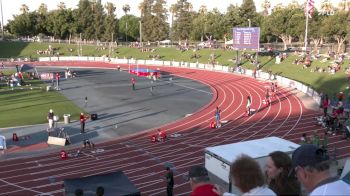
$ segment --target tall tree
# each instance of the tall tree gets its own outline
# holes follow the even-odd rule
[[[267,16],[269,14],[269,10],[271,6],[270,1],[268,0],[264,0],[264,1],[261,6],[263,9],[262,15],[263,14],[265,16]]]
[[[93,22],[93,26],[95,30],[94,33],[94,37],[96,40],[100,40],[104,41],[104,35],[103,37],[105,30],[104,22],[105,20],[105,15],[104,10],[102,5],[99,0],[98,2],[94,3],[94,7],[93,11],[94,17],[93,16],[94,21]]]
[[[36,12],[29,12],[29,9],[27,5],[23,4],[22,3],[20,10],[21,14],[19,15],[15,15],[13,20],[8,23],[7,28],[9,31],[11,33],[18,36],[33,36],[38,34],[37,29],[37,16]]]
[[[242,24],[244,26],[248,26],[245,24],[248,24],[248,18],[251,22],[251,25],[254,26],[255,26],[258,24],[257,21],[257,17],[256,8],[255,4],[253,0],[243,0],[243,2],[241,6],[240,7],[239,12],[239,16],[243,19]]]
[[[337,12],[335,12],[335,14],[328,17],[323,21],[323,26],[327,27],[328,28],[324,28],[324,33],[330,38],[332,38],[337,41],[338,46],[337,53],[339,53],[343,52],[342,48],[348,36],[348,26],[350,25],[343,25],[346,24],[350,24],[349,16],[349,12],[341,11]]]
[[[66,9],[66,6],[64,2],[60,2],[57,6],[57,7],[59,10],[63,10]]]
[[[267,31],[271,32],[274,35],[278,37],[283,41],[285,50],[287,49],[287,45],[291,43],[292,39],[298,36],[300,37],[302,33],[303,31],[304,33],[304,26],[305,18],[304,13],[302,9],[293,9],[286,7],[287,8],[279,7],[274,9],[273,9],[272,13],[267,19],[266,25]]]
[[[127,14],[130,10],[130,5],[126,4],[125,5],[124,4],[122,8],[123,10],[125,15],[127,18]],[[125,40],[128,41],[128,20],[125,20]]]
[[[207,7],[202,5],[199,9],[198,13],[194,15],[193,16],[192,25],[193,27],[191,33],[191,39],[194,40],[199,40],[203,41],[204,36],[205,38],[206,30],[206,23],[208,12]]]
[[[153,24],[151,28],[152,28],[151,41],[160,41],[165,39],[168,38],[169,32],[169,25],[167,22],[167,9],[165,8],[166,4],[166,1],[164,0],[155,0],[155,2],[152,7],[152,15],[153,15],[152,19],[152,24]]]
[[[177,8],[176,4],[172,4],[169,9],[169,11],[171,14],[171,24],[173,27],[174,18],[176,11],[177,13]]]
[[[105,18],[104,25],[106,29],[105,30],[104,36],[104,40],[110,41],[115,40],[115,37],[117,37],[117,21],[115,13],[116,9],[116,8],[113,3],[109,2],[108,2],[105,7],[107,11],[107,15]]]
[[[242,21],[239,15],[239,13],[240,11],[238,6],[233,6],[235,5],[230,4],[227,9],[226,13],[224,17],[224,22],[223,26],[225,30],[225,32],[228,36],[228,38],[232,37],[232,28],[238,26],[240,26]]]
[[[191,12],[192,6],[187,0],[179,0],[181,1],[177,1],[176,5],[177,7],[177,11],[175,15],[176,17],[176,21],[175,19],[174,24],[173,33],[172,34],[174,39],[183,40],[189,39],[192,28],[192,19],[193,13]]]
[[[125,32],[125,25],[122,24],[128,23],[128,37],[129,41],[134,41],[138,40],[139,36],[139,24],[140,18],[137,17],[131,14],[126,15],[128,16],[124,16],[120,18],[118,22],[119,24],[119,32],[121,33]]]
[[[47,5],[43,3],[41,3],[37,11],[37,27],[38,33],[41,33],[45,35],[49,35],[48,31],[47,30],[47,26],[48,20],[47,22],[48,10]]]
[[[153,17],[154,17],[152,14],[152,7],[154,3],[154,0],[144,0],[140,5],[140,7],[142,10],[141,23],[142,21],[142,33],[143,41],[151,41],[152,39],[153,30],[152,29],[153,23],[152,25]]]
[[[94,38],[95,36],[95,30],[93,24],[94,19],[93,21],[94,13],[93,15],[92,5],[90,1],[88,0],[80,0],[78,6],[78,8],[76,9],[74,17],[75,17],[75,21],[77,28],[77,33],[81,33],[82,35],[82,39],[86,39],[90,40]]]
[[[212,11],[208,12],[208,16],[206,22],[205,20],[205,25],[206,35],[209,39],[210,36],[212,39],[222,39],[225,33],[225,29],[223,28],[224,18],[222,14],[220,13],[218,9],[214,8]]]
[[[54,10],[49,13],[48,18],[47,31],[56,38],[65,39],[69,38],[70,34],[74,32],[74,22],[73,13],[71,9],[59,9],[61,8]]]
[[[22,4],[20,8],[20,10],[21,14],[25,14],[29,12],[29,8],[26,4]]]
[[[325,32],[324,28],[329,28],[322,25],[323,21],[326,17],[325,15],[320,15],[318,11],[316,9],[313,14],[312,18],[309,23],[308,31],[309,37],[313,44],[315,54],[316,54],[319,44],[320,46],[321,41],[324,37],[325,36],[323,32]]]

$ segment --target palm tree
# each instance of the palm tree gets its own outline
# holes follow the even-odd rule
[[[206,16],[208,11],[206,6],[201,5],[198,11],[198,12],[200,16],[202,21],[201,25],[203,30],[201,37],[201,43],[203,40],[203,35],[205,35],[206,31],[206,24],[205,26],[206,20]]]
[[[66,9],[66,6],[64,2],[60,2],[57,6],[57,7],[59,10],[63,10]]]
[[[110,15],[114,13],[116,9],[116,8],[113,3],[109,2],[105,5],[105,9],[107,10],[107,15]]]
[[[280,10],[284,8],[282,4],[283,3],[278,3],[272,10],[272,11],[276,11]]]
[[[333,6],[328,0],[324,0],[321,5],[321,12],[324,13],[329,14],[333,12],[334,10]]]
[[[46,14],[48,10],[47,5],[43,3],[41,3],[38,9],[38,13],[42,15]]]
[[[172,4],[169,9],[170,13],[172,14],[171,19],[171,25],[173,25],[174,16],[178,10],[177,7],[177,5],[176,4]]]
[[[127,15],[127,14],[130,10],[130,5],[126,4],[125,5],[124,4],[122,8],[125,14],[126,17]],[[126,41],[127,43],[127,33],[128,29],[127,22],[127,18],[125,18],[126,22],[125,24],[126,26],[125,34],[126,36],[125,35]]]
[[[193,7],[193,5],[189,2],[185,2],[185,5],[184,6],[185,10],[190,11],[188,12],[192,11]]]
[[[146,3],[142,2],[138,5],[138,9],[139,9],[141,13],[141,17],[142,19],[144,12],[145,8],[145,4]]]
[[[130,5],[129,4],[125,4],[125,6],[124,4],[122,8],[125,14],[126,16],[127,14],[130,10]]]
[[[348,0],[341,0],[343,1],[339,2],[338,6],[339,10],[345,11],[349,11],[349,5]]]
[[[200,12],[198,13],[203,15],[204,13],[204,16],[207,12],[207,7],[203,5],[201,5],[198,12]]]
[[[299,3],[297,2],[299,1],[294,0],[287,6],[292,9],[296,9],[300,7]]]
[[[266,16],[268,15],[268,10],[270,9],[271,5],[269,0],[265,0],[262,4],[261,7],[262,5],[263,11],[263,15]]]
[[[22,4],[20,10],[21,13],[24,14],[28,13],[29,12],[29,8],[26,4]]]

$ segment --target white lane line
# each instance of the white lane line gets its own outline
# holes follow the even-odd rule
[[[17,188],[21,189],[20,191],[24,190],[26,191],[30,191],[40,194],[45,194],[42,192],[38,191],[28,188],[23,187],[15,184],[13,183],[11,183],[7,181],[0,179],[0,181],[5,183],[11,186],[17,187]],[[5,192],[7,193],[0,192],[0,195],[7,195],[11,193],[12,192]],[[17,192],[18,192],[18,190],[14,191]]]

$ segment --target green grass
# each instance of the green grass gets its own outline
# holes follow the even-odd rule
[[[0,127],[8,127],[26,125],[35,124],[46,123],[47,121],[46,117],[49,109],[53,109],[55,114],[56,115],[60,116],[60,120],[63,120],[63,114],[71,114],[73,119],[78,119],[79,115],[82,110],[69,100],[59,93],[55,91],[46,92],[46,85],[42,81],[36,80],[28,80],[25,76],[25,80],[28,86],[13,87],[13,91],[6,86],[0,89]],[[5,75],[11,74],[15,71],[5,71]]]
[[[18,90],[5,92],[5,87],[0,87],[0,123],[0,127],[40,123],[46,122],[46,114],[50,108],[54,109],[55,113],[62,117],[63,113],[71,113],[76,119],[81,110],[71,102],[57,92],[44,92],[44,90]],[[259,56],[259,61],[262,66],[262,71],[271,71],[280,75],[303,83],[310,86],[319,92],[325,92],[331,97],[332,94],[343,90],[347,95],[350,91],[346,88],[348,85],[345,78],[345,69],[350,62],[349,58],[344,63],[341,70],[335,74],[311,72],[309,71],[316,67],[326,67],[331,64],[331,60],[324,64],[320,62],[321,59],[313,62],[311,68],[303,69],[301,65],[294,65],[292,62],[298,57],[290,53],[288,59],[284,61],[279,65],[275,64],[275,59],[270,60],[267,56]],[[127,47],[116,47],[110,57],[117,58],[131,57],[135,59],[151,59],[149,55],[157,55],[162,56],[160,60],[169,61],[182,61],[191,62],[208,63],[211,54],[215,54],[215,60],[219,64],[229,66],[235,66],[231,59],[236,58],[236,52],[227,50],[215,49],[201,49],[195,52],[192,50],[182,52],[174,48],[156,48],[154,52],[141,52],[139,49]],[[35,58],[50,56],[48,55],[40,55],[36,54],[36,50],[45,50],[49,47],[48,43],[3,42],[2,42],[0,42],[0,58],[30,57]],[[51,43],[52,48],[57,48],[57,52],[62,56],[78,55],[77,49],[77,45]],[[97,46],[93,45],[84,45],[82,51],[84,56],[96,56],[109,55],[108,47],[104,50],[97,50]],[[243,66],[252,70],[253,66],[250,62],[244,62]],[[36,81],[32,81],[33,85],[43,86],[42,82]],[[198,60],[190,57],[195,54],[199,55]],[[74,50],[71,53],[70,49]]]

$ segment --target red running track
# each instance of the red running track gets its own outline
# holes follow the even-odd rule
[[[104,152],[93,154],[85,152],[79,157],[66,160],[59,160],[58,152],[36,157],[8,160],[0,162],[0,195],[38,195],[42,194],[57,195],[63,195],[62,183],[64,179],[100,174],[118,170],[122,170],[141,192],[144,195],[166,195],[166,186],[164,165],[169,163],[175,166],[175,185],[174,189],[175,195],[187,195],[190,191],[189,183],[183,178],[191,165],[204,164],[204,147],[213,146],[271,136],[276,136],[290,140],[297,143],[302,133],[312,134],[315,130],[321,133],[325,130],[315,124],[313,118],[319,114],[318,112],[307,110],[296,96],[296,92],[290,89],[279,87],[277,95],[269,107],[263,107],[261,101],[265,95],[265,86],[269,84],[240,75],[182,68],[158,67],[163,71],[204,83],[212,88],[213,96],[212,101],[192,115],[161,127],[162,129],[167,131],[168,135],[172,133],[181,133],[182,137],[171,139],[165,142],[155,144],[150,142],[150,134],[148,130],[137,134],[118,138],[111,142],[97,144],[97,148],[103,148]],[[330,146],[338,147],[338,159],[350,156],[350,146],[347,141],[341,140],[341,136],[330,136]],[[116,65],[101,63],[71,62],[63,62],[54,65],[108,68],[116,68]],[[214,112],[216,105],[222,109],[222,120],[229,121],[219,129],[209,129],[209,123],[214,120]],[[247,95],[252,96],[252,106],[257,112],[248,118],[244,116]],[[47,65],[45,62],[40,65]],[[75,152],[76,148],[70,151]]]

